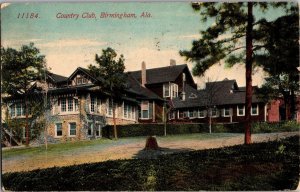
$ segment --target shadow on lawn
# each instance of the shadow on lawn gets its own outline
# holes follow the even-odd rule
[[[166,148],[162,148],[160,147],[156,150],[148,150],[144,149],[139,151],[138,153],[134,154],[133,158],[142,159],[155,159],[162,155],[178,153],[183,152],[187,152],[192,151],[195,149],[187,148],[174,149]]]

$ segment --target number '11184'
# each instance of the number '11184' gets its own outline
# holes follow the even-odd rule
[[[18,14],[17,18],[24,19],[30,19],[39,18],[39,17],[38,13],[18,13]]]

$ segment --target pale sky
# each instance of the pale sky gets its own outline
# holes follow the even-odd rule
[[[47,66],[50,67],[52,72],[62,75],[68,76],[78,67],[86,67],[90,64],[95,64],[94,59],[96,53],[101,54],[102,49],[110,47],[116,50],[118,54],[123,54],[125,58],[125,63],[126,71],[140,70],[142,61],[145,61],[147,68],[151,68],[168,66],[171,59],[175,59],[177,64],[188,64],[191,71],[193,67],[193,63],[188,63],[179,54],[179,50],[189,50],[192,45],[192,41],[200,38],[200,30],[212,25],[212,22],[202,23],[199,16],[191,7],[190,3],[186,2],[121,2],[76,3],[15,3],[1,7],[1,45],[5,47],[10,47],[18,49],[23,45],[34,41],[36,47],[40,49],[41,53],[46,56]],[[208,78],[211,81],[223,80],[225,78],[237,80],[239,86],[245,86],[245,72],[244,65],[238,65],[230,69],[225,69],[222,62],[210,68],[206,73],[204,77],[195,77],[195,80],[201,87]],[[101,12],[110,13],[117,13],[136,14],[136,18],[100,18]],[[263,78],[263,74],[260,69],[253,74],[253,85],[261,85]],[[263,15],[268,19],[272,19],[282,14],[281,10],[272,10]],[[26,19],[26,13],[33,13],[38,14],[38,18]],[[84,13],[95,14],[96,18],[82,18]],[[73,18],[57,18],[63,14],[73,14]],[[144,12],[150,13],[151,17],[147,18],[139,17]],[[258,14],[255,17],[263,16]],[[78,13],[78,18],[74,17]]]

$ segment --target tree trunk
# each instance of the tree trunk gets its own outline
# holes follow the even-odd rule
[[[296,105],[295,98],[295,94],[294,89],[291,89],[290,105],[290,113],[293,119],[294,117],[295,119]]]
[[[253,2],[248,2],[248,16],[247,20],[246,39],[246,87],[245,108],[245,125],[244,123],[245,129],[245,141],[244,139],[245,144],[250,144],[251,142],[251,115],[252,95],[252,65],[253,57],[252,59],[253,53],[253,45],[252,41],[253,39],[252,35],[253,27]]]
[[[29,146],[29,132],[28,117],[28,111],[27,100],[27,96],[25,93],[25,124],[26,138],[26,146]]]
[[[289,120],[290,112],[290,97],[289,99],[290,95],[289,94],[285,94],[284,96],[284,100],[285,112],[285,120],[288,121]]]
[[[212,131],[212,112],[210,109],[209,114],[209,133],[213,132]]]
[[[114,123],[113,129],[114,135],[114,139],[118,139],[117,134],[116,122],[115,113],[115,106],[113,101],[112,99],[112,103],[113,115],[113,125]]]

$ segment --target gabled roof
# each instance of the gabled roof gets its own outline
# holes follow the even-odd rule
[[[89,70],[81,67],[79,67],[69,76],[68,80],[71,80],[78,72],[82,72],[83,73],[89,77],[93,80],[95,81],[99,81],[101,82],[104,80],[100,77],[96,77],[91,74]]]
[[[150,90],[144,87],[132,76],[131,72],[128,72],[126,76],[127,80],[127,91],[129,91],[136,94],[140,96],[140,99],[147,99],[164,100],[161,98]]]
[[[182,72],[189,67],[185,64],[181,64],[183,65],[177,65],[164,67],[149,69],[146,70],[146,83],[147,85],[152,84],[162,83],[167,82],[171,82],[175,81]],[[130,72],[135,79],[139,82],[141,82],[141,70],[137,71],[134,71]],[[188,69],[188,73],[190,73]]]
[[[50,79],[55,83],[60,83],[65,82],[69,79],[67,77],[52,73],[53,72],[48,72],[47,74]]]
[[[245,97],[246,93],[244,87],[239,88],[235,80],[229,80],[225,80],[216,82],[206,83],[206,88],[202,90],[197,90],[187,85],[185,89],[186,94],[186,98],[184,101],[179,98],[175,98],[173,101],[174,105],[174,108],[184,108],[203,107],[215,105],[217,106],[224,105],[245,104]],[[252,103],[259,103],[263,101],[258,98],[256,94],[257,87],[253,87]],[[197,92],[197,97],[188,97],[193,93]]]

